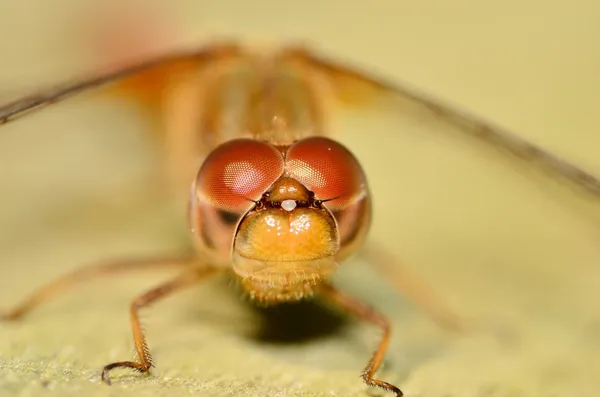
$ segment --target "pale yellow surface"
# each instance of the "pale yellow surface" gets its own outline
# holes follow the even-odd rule
[[[486,333],[459,339],[446,336],[359,258],[340,271],[338,284],[386,313],[393,321],[394,333],[382,378],[397,383],[409,396],[444,397],[538,396],[597,396],[600,389],[600,199],[591,199],[529,171],[434,123],[370,116],[344,120],[340,139],[360,156],[371,180],[376,207],[372,238],[385,244],[433,284],[462,313],[500,323],[511,330],[514,338],[502,344]],[[185,43],[199,42],[212,35],[237,37],[252,42],[277,42],[290,39],[310,40],[339,58],[424,89],[524,135],[600,174],[600,118],[597,108],[600,98],[600,24],[600,7],[593,1],[550,2],[534,0],[491,3],[471,0],[449,2],[389,1],[370,2],[324,1],[172,1],[174,19],[180,21]],[[159,274],[97,281],[62,297],[17,323],[0,324],[0,396],[86,395],[163,396],[368,396],[358,377],[379,335],[371,327],[343,323],[312,309],[295,313],[300,328],[306,331],[312,321],[337,323],[312,338],[281,343],[263,335],[295,327],[288,317],[267,320],[240,300],[226,282],[215,280],[157,305],[143,316],[157,367],[150,379],[125,372],[116,374],[111,389],[99,381],[99,368],[108,362],[132,358],[127,306],[131,298],[164,278]],[[83,97],[0,129],[0,308],[8,307],[35,287],[76,266],[100,259],[177,251],[187,240],[178,212],[161,205],[151,187],[139,190],[139,183],[150,180],[154,160],[144,141],[143,124],[132,109],[119,104]],[[61,80],[83,70],[76,38],[68,34],[73,9],[88,7],[84,1],[1,0],[0,5],[0,98]]]

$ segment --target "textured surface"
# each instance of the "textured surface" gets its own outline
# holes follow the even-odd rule
[[[595,396],[600,385],[600,316],[597,308],[600,286],[600,203],[556,184],[422,119],[400,121],[371,113],[361,118],[343,119],[341,137],[361,158],[372,183],[376,209],[372,235],[422,274],[464,314],[495,321],[512,330],[512,338],[501,343],[487,333],[459,339],[443,334],[420,312],[415,310],[360,258],[341,270],[337,283],[390,315],[396,329],[382,377],[398,384],[410,396]],[[600,173],[597,70],[600,66],[600,52],[596,46],[598,9],[592,2],[575,1],[564,10],[536,0],[505,2],[495,10],[480,2],[464,0],[440,9],[422,2],[384,1],[369,12],[346,4],[262,2],[205,4],[175,1],[174,13],[189,43],[217,33],[254,40],[319,39],[319,45],[342,57],[427,89],[532,138]],[[78,395],[173,396],[369,396],[357,377],[376,341],[377,331],[309,305],[264,314],[241,301],[225,280],[215,280],[163,302],[142,315],[158,367],[151,378],[116,372],[111,390],[99,381],[99,368],[108,362],[133,356],[127,312],[129,299],[168,276],[166,272],[99,281],[73,291],[17,323],[0,324],[0,396]],[[115,102],[81,98],[0,129],[0,308],[5,308],[42,283],[76,266],[100,259],[177,251],[187,240],[178,211],[162,205],[151,185],[154,159],[134,110]],[[74,1],[47,3],[33,0],[0,4],[1,98],[81,71],[75,39],[64,32],[78,21],[68,17]]]

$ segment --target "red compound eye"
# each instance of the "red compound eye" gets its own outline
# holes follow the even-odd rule
[[[219,210],[237,213],[244,212],[251,208],[254,201],[259,200],[264,192],[282,175],[284,162],[282,155],[277,149],[268,143],[249,139],[238,139],[227,142],[216,149],[207,157],[200,170],[196,182],[196,189],[197,199],[201,202],[212,206]]]
[[[289,175],[303,184],[310,190],[314,192],[317,199],[322,200],[327,200],[326,205],[333,211],[341,210],[360,199],[367,193],[366,182],[362,168],[351,152],[339,143],[330,139],[319,137],[314,137],[299,141],[292,145],[287,152],[285,163],[285,168]]]

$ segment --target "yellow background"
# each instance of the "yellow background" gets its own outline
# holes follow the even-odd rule
[[[342,120],[337,136],[361,157],[371,182],[376,206],[372,235],[423,276],[463,314],[494,321],[511,330],[513,338],[502,343],[486,333],[459,339],[444,334],[359,258],[340,271],[338,284],[388,314],[394,323],[394,336],[381,377],[394,382],[412,396],[595,396],[600,386],[600,321],[597,308],[600,283],[600,201],[556,183],[446,129],[443,125],[389,113]],[[599,9],[595,2],[508,1],[493,3],[466,0],[458,1],[296,2],[172,1],[164,23],[179,23],[180,44],[201,43],[217,35],[237,38],[253,43],[278,43],[290,40],[309,41],[330,55],[392,79],[409,83],[537,142],[600,175],[598,102],[600,95]],[[142,132],[147,126],[126,104],[83,96],[0,128],[0,308],[8,307],[37,286],[68,270],[93,260],[176,251],[186,241],[178,210],[162,206],[151,184],[154,158]],[[376,330],[351,322],[311,339],[280,344],[261,340],[257,335],[276,326],[236,298],[225,282],[214,281],[157,305],[143,316],[158,368],[150,379],[127,373],[114,377],[114,395],[289,396],[368,396],[358,376],[377,339]],[[108,388],[99,382],[99,368],[109,362],[132,357],[127,305],[133,296],[164,278],[158,274],[99,281],[73,291],[15,324],[0,324],[0,395],[106,395]],[[77,32],[93,9],[90,1],[4,1],[0,1],[0,98],[5,101],[30,90],[85,74],[91,64]],[[312,308],[302,322],[322,317]]]

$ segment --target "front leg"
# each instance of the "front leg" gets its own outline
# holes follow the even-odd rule
[[[155,288],[136,298],[132,303],[130,309],[131,322],[135,346],[138,356],[138,361],[122,361],[109,364],[104,367],[102,373],[102,380],[111,385],[109,373],[112,369],[121,367],[126,368],[130,368],[142,373],[148,373],[153,365],[153,361],[151,356],[141,324],[139,316],[139,310],[148,306],[158,300],[197,283],[210,275],[215,273],[217,269],[210,267],[201,267],[183,273],[175,278]]]
[[[404,395],[399,388],[387,382],[374,378],[375,373],[379,368],[382,362],[388,347],[391,333],[391,327],[387,318],[377,311],[347,294],[340,291],[330,284],[325,283],[320,286],[320,293],[329,301],[360,318],[373,324],[379,327],[383,330],[383,336],[375,352],[361,374],[362,379],[370,386],[375,387],[379,387],[385,390],[395,393],[396,397],[400,397]]]

